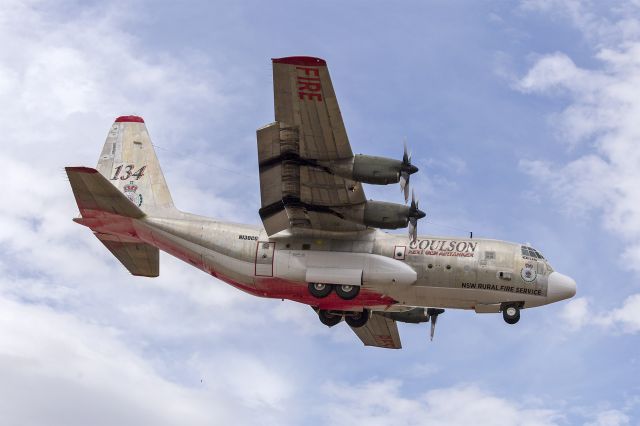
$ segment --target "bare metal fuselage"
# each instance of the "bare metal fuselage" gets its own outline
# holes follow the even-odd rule
[[[280,234],[269,238],[261,227],[221,222],[186,213],[181,213],[170,218],[152,217],[134,219],[122,229],[135,229],[136,238],[161,249],[238,288],[257,296],[293,300],[322,309],[345,310],[360,310],[364,308],[400,310],[415,306],[468,309],[474,309],[478,312],[500,312],[500,304],[516,302],[525,308],[548,304],[571,296],[549,292],[549,277],[553,270],[545,260],[522,256],[520,244],[494,240],[423,236],[411,243],[407,237],[373,230],[332,237]],[[343,300],[334,294],[322,299],[313,298],[307,290],[308,273],[325,275],[339,283],[355,276],[345,269],[353,271],[359,269],[362,289],[359,297],[353,300]],[[369,275],[377,279],[367,280],[367,268],[374,268]],[[104,221],[110,225],[109,233],[114,233],[113,222]],[[412,272],[416,280],[409,279]],[[93,229],[99,231],[94,222]]]

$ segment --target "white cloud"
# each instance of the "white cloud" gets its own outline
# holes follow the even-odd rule
[[[633,333],[640,332],[640,294],[635,294],[626,298],[620,308],[615,309],[603,317],[603,324],[608,325],[616,325],[621,328],[624,332]]]
[[[222,353],[215,362],[228,368],[217,371],[209,366],[210,347],[238,328],[265,324],[256,313],[269,310],[255,299],[163,254],[160,279],[133,279],[86,229],[70,221],[78,212],[63,171],[65,165],[94,165],[112,120],[119,114],[137,113],[144,116],[152,135],[164,135],[161,143],[173,153],[168,169],[184,169],[189,161],[177,161],[190,156],[195,165],[209,157],[186,151],[175,139],[175,135],[188,136],[194,111],[213,109],[223,118],[232,99],[218,89],[222,77],[201,58],[155,55],[125,30],[135,9],[96,5],[96,9],[76,7],[72,13],[56,14],[45,2],[3,2],[0,8],[0,122],[3,132],[0,148],[0,167],[5,175],[0,206],[0,370],[0,411],[5,424],[194,424],[251,423],[257,410],[266,424],[281,424],[282,407],[291,397],[297,383],[250,354]],[[176,199],[186,209],[195,206],[214,216],[237,216],[236,209],[199,183],[226,184],[233,178],[202,165],[168,179]],[[202,359],[185,370],[174,365],[185,357],[170,354],[177,342],[199,342]],[[182,382],[207,370],[211,379],[199,387]],[[181,371],[180,380],[170,381],[176,369]]]
[[[40,425],[76,425],[151,424],[158,425],[227,423],[235,420],[242,405],[225,395],[224,389],[214,389],[209,392],[177,385],[160,377],[151,369],[146,361],[131,351],[119,341],[115,330],[84,323],[71,315],[57,313],[43,306],[20,304],[0,298],[0,329],[3,337],[0,342],[0,407],[3,424]]]
[[[640,26],[638,21],[632,17],[640,5],[636,0],[631,1],[625,0],[610,1],[605,3],[595,2],[588,0],[522,0],[520,4],[521,10],[526,13],[534,11],[555,18],[563,19],[568,18],[574,27],[580,31],[586,39],[597,46],[617,43],[640,36]],[[598,10],[598,6],[604,9]]]
[[[610,310],[605,310],[596,306],[588,299],[584,297],[572,300],[566,303],[561,312],[560,316],[563,321],[563,325],[570,331],[578,331],[591,324],[610,331],[616,331],[624,333],[635,333],[640,332],[640,294],[633,294],[625,299],[620,307]]]
[[[590,311],[589,300],[583,297],[582,298],[572,299],[564,305],[560,315],[560,317],[563,321],[563,325],[567,326],[571,330],[575,331],[579,330],[588,323],[589,318],[593,315]]]
[[[640,179],[640,151],[636,148],[640,134],[640,34],[626,34],[624,42],[608,45],[608,38],[602,37],[596,55],[599,64],[598,68],[588,69],[579,67],[565,54],[558,52],[542,56],[518,83],[517,87],[523,92],[568,97],[569,105],[553,119],[560,139],[574,146],[581,144],[584,154],[565,164],[554,164],[547,161],[524,161],[520,164],[525,171],[545,183],[554,197],[566,206],[567,210],[578,214],[593,209],[601,212],[604,225],[627,243],[626,256],[632,269],[639,263],[640,246],[637,242],[640,238]],[[612,22],[602,19],[595,19],[583,2],[563,2],[571,11],[572,20],[585,32],[594,25],[600,28],[620,25],[619,21]],[[625,18],[626,24],[634,18]],[[538,4],[559,3],[552,1]]]
[[[585,423],[585,426],[621,426],[629,424],[629,416],[618,410],[612,409],[610,410],[602,411],[595,416],[595,420],[592,422]]]
[[[568,17],[575,27],[595,46],[597,66],[590,68],[579,67],[568,55],[559,52],[543,55],[517,83],[515,87],[525,93],[538,94],[566,99],[569,104],[552,119],[560,140],[569,145],[569,153],[582,153],[564,165],[544,160],[525,160],[520,163],[521,168],[540,182],[563,207],[568,215],[576,217],[596,212],[601,215],[603,226],[623,241],[624,248],[620,257],[623,266],[635,272],[640,272],[640,170],[640,151],[637,144],[640,139],[640,20],[640,4],[616,3],[607,16],[598,15],[593,3],[582,1],[541,0],[523,2],[523,8]],[[587,324],[589,316],[600,326],[628,333],[640,332],[640,293],[626,297],[621,307],[590,315],[591,307],[585,297],[566,303],[562,314],[570,329],[577,330]]]
[[[425,425],[437,424],[458,425],[476,424],[481,425],[546,425],[557,424],[563,417],[555,410],[546,408],[530,402],[521,404],[495,395],[475,385],[464,385],[432,390],[423,394],[416,398],[408,398],[402,395],[402,382],[393,380],[373,381],[353,386],[345,384],[332,383],[325,386],[325,391],[331,400],[326,409],[327,421],[332,424],[353,424],[360,423],[370,425],[406,424]]]

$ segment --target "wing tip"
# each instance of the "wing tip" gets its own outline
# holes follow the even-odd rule
[[[272,63],[279,63],[291,65],[312,66],[326,66],[326,61],[320,58],[307,56],[289,56],[291,57],[272,58]]]
[[[115,122],[130,122],[145,123],[143,118],[139,116],[133,115],[127,115],[125,116],[120,116],[115,119]]]
[[[68,167],[64,167],[68,174],[69,173],[81,173],[92,174],[99,173],[96,169],[88,167],[80,166],[70,166]]]

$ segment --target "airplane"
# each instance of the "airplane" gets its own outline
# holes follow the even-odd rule
[[[554,270],[540,252],[529,245],[489,239],[417,235],[417,222],[425,216],[413,194],[408,204],[410,177],[418,171],[405,147],[402,160],[353,154],[325,60],[313,57],[296,56],[272,59],[274,89],[275,121],[257,130],[262,227],[225,222],[180,211],[174,204],[143,119],[136,115],[119,116],[111,126],[96,168],[65,167],[81,216],[72,220],[89,228],[103,245],[135,276],[158,277],[160,249],[245,292],[259,297],[286,299],[311,306],[323,324],[332,328],[344,320],[366,346],[401,349],[397,323],[430,323],[432,339],[438,317],[446,309],[464,309],[482,313],[501,313],[506,324],[518,323],[522,309],[532,308],[571,298],[576,294],[576,281]],[[366,200],[362,183],[379,185],[400,184],[405,204]],[[408,235],[392,234],[381,230],[408,228]]]

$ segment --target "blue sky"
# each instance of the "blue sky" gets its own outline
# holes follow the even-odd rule
[[[374,2],[189,2],[47,2],[11,0],[0,5],[0,126],[0,168],[5,174],[0,217],[0,418],[13,425],[156,424],[317,424],[355,422],[371,424],[638,424],[640,418],[639,349],[640,315],[640,200],[637,141],[640,137],[640,4],[633,2],[595,2],[574,0]],[[161,259],[161,278],[132,278],[87,230],[70,221],[78,212],[62,170],[65,165],[94,165],[109,127],[115,116],[134,113],[144,116],[177,206],[184,210],[228,220],[260,223],[255,129],[273,120],[270,58],[303,54],[326,58],[354,152],[400,157],[405,136],[421,172],[411,180],[428,218],[420,223],[421,234],[473,235],[532,243],[560,271],[576,278],[579,293],[572,301],[525,311],[517,326],[507,326],[499,316],[449,310],[440,318],[434,343],[430,343],[426,326],[400,325],[404,349],[395,352],[364,347],[345,325],[326,330],[307,306],[248,296],[164,254]],[[402,202],[398,187],[365,187],[370,198]]]

